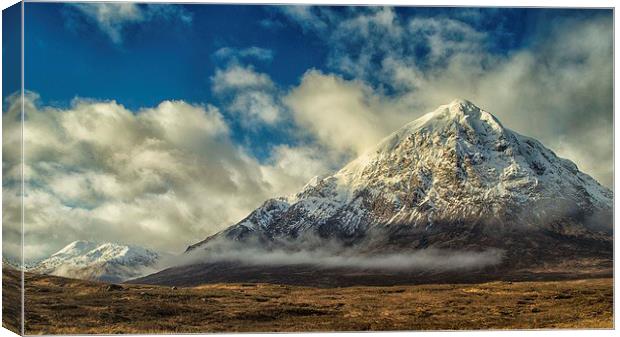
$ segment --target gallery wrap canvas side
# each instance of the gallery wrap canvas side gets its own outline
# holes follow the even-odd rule
[[[3,164],[2,177],[2,326],[16,333],[23,333],[23,254],[22,236],[23,230],[22,223],[22,165],[18,165],[12,169],[7,169]],[[22,30],[22,2],[2,10],[2,142],[2,152],[3,162],[9,160],[18,163],[22,162]]]

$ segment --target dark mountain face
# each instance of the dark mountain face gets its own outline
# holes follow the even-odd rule
[[[206,260],[218,241],[233,241],[238,247],[257,246],[267,250],[279,249],[297,251],[307,249],[320,250],[323,242],[337,242],[340,247],[336,254],[342,254],[343,247],[362,256],[373,256],[379,254],[400,254],[425,250],[479,252],[495,249],[503,252],[501,262],[468,274],[488,277],[513,274],[518,270],[573,264],[605,265],[612,259],[613,234],[613,193],[579,170],[574,163],[560,158],[537,141],[505,128],[494,116],[467,101],[457,100],[408,124],[383,140],[378,145],[331,176],[316,177],[294,196],[268,200],[241,222],[188,248],[188,254],[205,254]],[[420,271],[413,267],[400,270],[396,274],[420,277]],[[448,270],[430,273],[448,279]],[[187,269],[209,269],[209,263]],[[334,275],[352,268],[331,269]],[[326,269],[314,265],[309,272]],[[166,275],[175,275],[173,268],[166,271]],[[203,282],[210,278],[198,277]]]

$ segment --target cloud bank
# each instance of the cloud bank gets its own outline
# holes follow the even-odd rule
[[[73,240],[121,241],[162,250],[178,251],[195,241],[240,220],[268,198],[293,193],[315,174],[326,169],[319,160],[320,154],[309,148],[278,146],[271,157],[263,164],[230,140],[230,131],[219,110],[212,105],[194,105],[181,101],[164,101],[155,107],[132,111],[113,101],[95,101],[76,98],[68,109],[38,106],[38,96],[31,93],[26,96],[25,148],[26,152],[24,168],[26,184],[25,205],[25,240],[27,259],[39,258],[51,253]],[[20,134],[18,97],[13,97],[9,109],[4,115],[4,188],[6,195],[18,195],[20,174]],[[8,204],[2,220],[7,225],[3,235],[19,243],[19,198],[7,198]],[[4,247],[14,257],[20,252],[17,247]]]

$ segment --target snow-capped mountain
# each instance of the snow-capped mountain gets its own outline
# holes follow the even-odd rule
[[[28,270],[32,272],[72,278],[103,281],[108,282],[121,282],[128,279],[142,276],[155,271],[154,267],[161,257],[158,253],[141,247],[109,243],[101,243],[86,241],[75,241]]]
[[[379,144],[332,175],[314,178],[297,194],[268,200],[238,223],[187,248],[187,257],[193,257],[192,264],[185,263],[131,282],[176,285],[193,285],[205,282],[265,282],[331,285],[380,284],[432,282],[466,282],[497,279],[532,279],[566,277],[573,275],[609,275],[613,253],[613,193],[577,168],[571,161],[560,158],[537,141],[506,128],[490,113],[465,100],[456,100],[406,125],[384,139]],[[345,264],[337,267],[310,261],[314,257],[328,262],[394,256],[405,265],[414,265],[419,252],[429,252],[429,268],[368,268],[368,264]],[[501,252],[499,259],[461,271],[456,268],[433,268],[433,260],[439,267],[447,254],[465,263],[467,254]],[[299,264],[277,264],[287,257],[304,257]],[[253,249],[241,258],[236,251]]]
[[[20,262],[13,259],[8,258],[3,256],[2,260],[3,266],[4,267],[17,270],[19,270],[22,268],[20,267],[21,263]]]
[[[465,100],[456,100],[406,125],[384,139],[379,144],[332,175],[314,178],[296,195],[268,200],[239,223],[189,248],[190,252],[216,238],[239,240],[252,237],[265,241],[294,238],[311,233],[324,238],[336,238],[347,244],[363,244],[369,249],[393,249],[434,247],[453,248],[482,247],[486,245],[503,247],[512,240],[506,235],[526,231],[537,233],[523,237],[521,241],[551,240],[560,236],[585,238],[607,242],[612,229],[612,192],[578,169],[573,162],[560,158],[536,140],[519,134],[503,126],[496,117]],[[545,233],[550,237],[536,237]]]
[[[21,269],[22,262],[19,259],[11,258],[3,256],[2,260],[3,264],[3,268],[5,266],[12,269],[19,270]],[[39,260],[31,260],[29,261],[24,261],[24,270],[28,270],[32,268],[38,264]]]

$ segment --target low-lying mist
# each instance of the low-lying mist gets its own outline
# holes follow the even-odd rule
[[[320,245],[315,241],[301,241],[297,240],[266,244],[261,244],[255,241],[234,241],[223,239],[218,239],[208,243],[203,247],[164,262],[167,266],[222,262],[234,262],[247,265],[282,266],[301,265],[309,265],[326,268],[345,268],[400,271],[416,270],[425,271],[440,271],[477,269],[498,264],[502,261],[503,251],[498,249],[490,249],[483,251],[467,251],[430,248],[403,252],[373,253],[357,248],[346,247],[334,241],[324,241]]]

